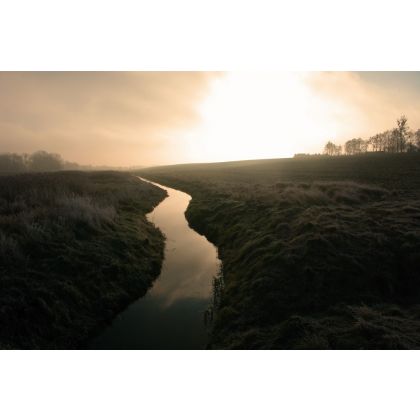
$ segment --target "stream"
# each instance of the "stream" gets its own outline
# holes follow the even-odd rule
[[[144,297],[137,300],[115,318],[112,324],[90,342],[89,348],[94,349],[203,349],[207,345],[208,333],[204,321],[204,313],[212,300],[212,281],[219,271],[221,264],[217,254],[217,248],[204,237],[189,227],[185,213],[191,198],[188,194],[156,183],[151,183],[167,191],[168,196],[147,215],[147,219],[160,229],[165,236],[165,252],[161,273]],[[146,182],[151,182],[142,178]]]

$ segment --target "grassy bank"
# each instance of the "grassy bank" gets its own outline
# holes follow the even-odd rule
[[[420,155],[370,155],[348,157],[254,161],[152,168],[141,173],[163,184],[181,189],[192,195],[193,199],[186,213],[191,225],[218,246],[223,263],[225,287],[211,342],[212,348],[420,348]]]
[[[115,172],[86,173],[80,172],[59,172],[46,174],[29,174],[10,176],[0,176],[0,348],[77,348],[129,303],[144,294],[159,273],[163,256],[163,238],[160,232],[146,221],[145,215],[165,197],[165,192],[128,174]]]

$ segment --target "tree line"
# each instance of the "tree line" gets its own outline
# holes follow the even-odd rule
[[[387,152],[391,153],[414,152],[420,152],[420,128],[416,131],[410,130],[407,122],[407,118],[403,115],[397,121],[397,125],[394,129],[385,131],[377,134],[366,140],[359,138],[354,138],[345,142],[343,146],[337,145],[330,141],[328,141],[324,148],[324,154],[331,156],[335,156],[343,154],[352,155],[369,152]]]
[[[0,172],[10,173],[33,172],[46,172],[57,171],[67,169],[77,169],[78,165],[77,164],[64,161],[59,154],[51,153],[44,151],[38,151],[31,154],[24,154],[10,153],[0,154]]]

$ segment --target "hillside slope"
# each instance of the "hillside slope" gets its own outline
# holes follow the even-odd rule
[[[420,155],[372,155],[350,157],[270,160],[151,168],[141,173],[149,178],[188,192],[193,198],[187,212],[187,217],[191,225],[218,246],[223,265],[225,284],[221,307],[216,320],[211,344],[212,348],[420,348]]]

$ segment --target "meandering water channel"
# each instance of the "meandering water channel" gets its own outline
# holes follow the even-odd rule
[[[93,349],[200,349],[205,347],[207,340],[207,331],[204,322],[204,313],[210,304],[212,293],[212,279],[218,274],[221,262],[218,258],[216,247],[189,227],[184,214],[192,197],[186,193],[151,182],[153,184],[167,191],[169,195],[146,217],[162,231],[166,238],[165,245],[165,254],[161,273],[145,296],[132,304],[114,320],[112,324],[90,342],[89,347]]]

